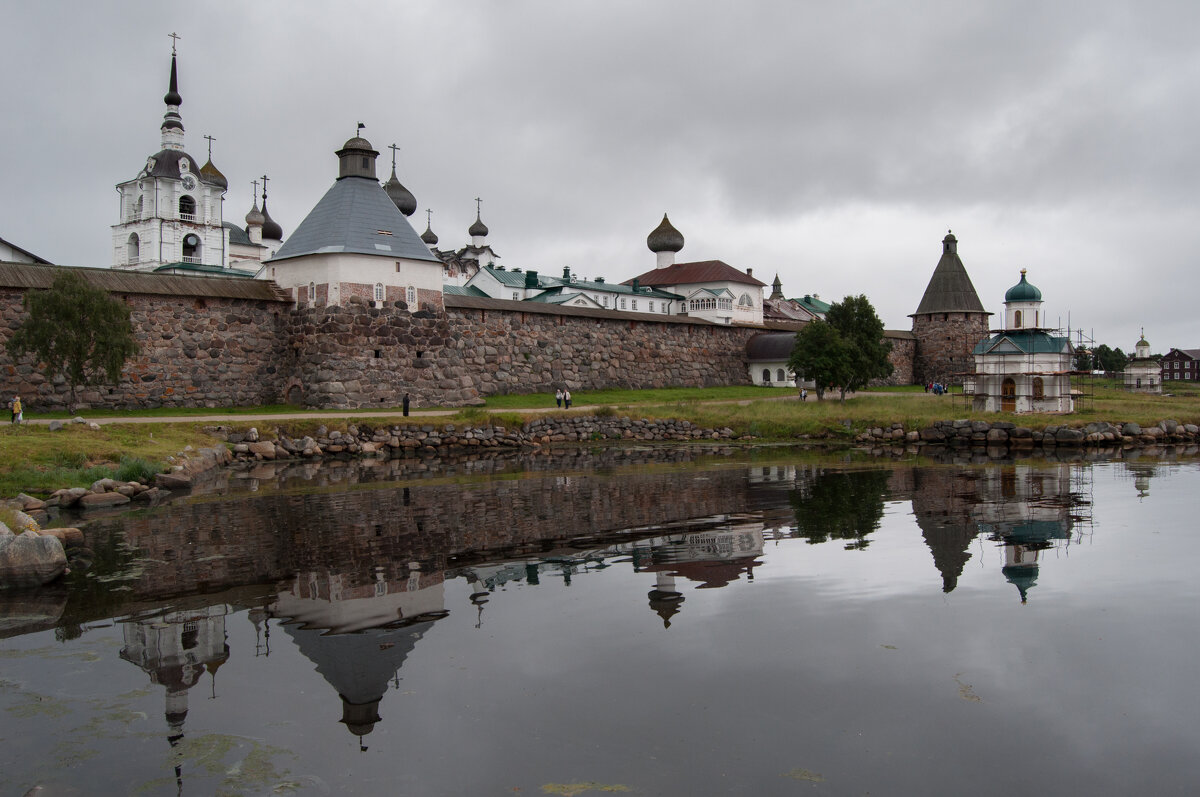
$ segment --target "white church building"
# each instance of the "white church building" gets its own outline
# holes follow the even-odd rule
[[[1070,381],[1074,351],[1068,337],[1053,334],[1046,324],[1041,291],[1027,281],[1026,271],[1022,268],[1020,282],[1005,293],[1005,326],[974,346],[975,373],[964,379],[964,394],[973,395],[973,408],[979,411],[1021,413],[1035,412],[1070,413],[1074,409]]]
[[[161,150],[147,158],[145,165],[133,179],[117,184],[120,206],[118,223],[112,226],[112,267],[118,269],[252,278],[263,260],[274,254],[282,244],[283,229],[269,217],[266,206],[266,177],[262,184],[262,209],[259,208],[257,187],[245,230],[223,219],[223,204],[229,181],[211,161],[211,136],[208,160],[201,166],[185,149],[185,130],[179,110],[183,100],[178,88],[177,57],[173,48],[168,90],[163,100],[167,107],[161,126]]]

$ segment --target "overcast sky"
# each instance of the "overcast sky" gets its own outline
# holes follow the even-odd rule
[[[422,232],[427,207],[443,248],[465,245],[477,198],[501,264],[558,274],[566,264],[582,276],[625,280],[655,265],[644,241],[666,211],[687,242],[678,261],[720,259],[769,283],[778,272],[788,297],[814,293],[829,301],[865,292],[889,328],[907,330],[950,228],[985,308],[997,314],[1021,267],[1043,292],[1048,316],[1129,351],[1143,326],[1155,351],[1200,346],[1197,322],[1200,170],[1200,4],[1191,1],[810,2],[746,0],[737,3],[514,0],[367,2],[308,0],[185,3],[3,2],[0,237],[59,264],[110,266],[111,230],[120,210],[114,184],[133,178],[159,147],[173,31],[179,34],[179,77],[187,150],[202,163],[207,156],[205,133],[214,136],[213,160],[230,181],[224,217],[243,224],[255,176],[270,175],[270,212],[289,235],[337,177],[335,152],[363,121],[387,179],[392,142],[400,146],[398,175],[420,203],[412,225]]]

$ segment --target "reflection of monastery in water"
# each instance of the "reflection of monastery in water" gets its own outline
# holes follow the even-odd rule
[[[396,564],[369,568],[369,576],[357,579],[351,573],[326,571],[298,574],[287,589],[279,593],[271,612],[282,620],[287,633],[342,700],[342,722],[351,733],[361,738],[370,733],[380,720],[379,705],[390,685],[398,685],[398,672],[415,645],[434,622],[446,615],[442,572],[427,574],[418,569]]]
[[[205,672],[210,675],[214,692],[216,672],[229,658],[230,651],[226,642],[225,621],[229,609],[224,603],[188,610],[172,611],[155,617],[126,621],[122,626],[124,641],[119,657],[138,666],[149,675],[151,683],[165,687],[165,716],[168,733],[167,740],[173,749],[183,738],[188,709],[189,691],[198,684]],[[177,763],[175,768],[176,782],[182,786],[182,765]]]
[[[975,469],[927,468],[913,471],[913,511],[942,577],[944,593],[953,591],[971,555],[969,548],[980,535],[1003,548],[1002,575],[1016,587],[1023,603],[1028,600],[1029,590],[1037,584],[1041,553],[1076,539],[1075,525],[1090,518],[1090,502],[1083,496],[1088,472],[1068,464],[1006,465]]]

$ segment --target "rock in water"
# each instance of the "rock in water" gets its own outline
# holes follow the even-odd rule
[[[0,535],[0,587],[17,587],[38,586],[54,580],[66,572],[67,558],[62,544],[56,537],[39,535],[33,531],[13,536]]]

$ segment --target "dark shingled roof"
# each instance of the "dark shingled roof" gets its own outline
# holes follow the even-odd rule
[[[113,293],[213,298],[228,298],[291,303],[293,299],[273,281],[265,280],[165,275],[100,268],[70,268],[94,286]],[[0,263],[0,289],[48,289],[57,273],[68,267],[12,263]]]
[[[722,282],[732,282],[765,287],[765,283],[719,260],[680,263],[662,268],[651,269],[635,278],[641,286],[672,286],[686,284]],[[627,285],[632,284],[632,279],[621,283]]]
[[[747,360],[751,362],[774,361],[784,361],[789,359],[796,342],[796,334],[789,332],[767,332],[755,335],[748,340],[745,348]]]
[[[276,261],[318,253],[355,253],[440,263],[425,244],[376,180],[354,176],[349,176],[337,180],[282,246],[270,261]]]
[[[943,253],[914,315],[933,313],[968,312],[992,314],[985,310],[976,292],[964,266],[956,251],[956,239],[952,234],[948,234],[943,241]]]

